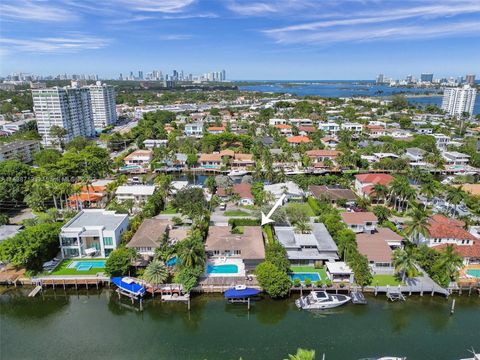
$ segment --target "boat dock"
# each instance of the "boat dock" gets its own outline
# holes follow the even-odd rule
[[[39,285],[37,285],[28,295],[28,297],[35,297],[42,289],[43,288]]]
[[[99,286],[110,285],[110,278],[102,275],[94,275],[90,276],[86,275],[84,276],[52,276],[36,277],[32,278],[31,283],[36,286],[40,286],[41,288],[51,286],[54,290],[56,286],[57,287],[63,287],[64,290],[68,286],[74,286],[76,290],[80,286],[84,286],[87,288],[95,286],[98,290]]]
[[[393,288],[388,290],[386,295],[389,300],[393,302],[396,301],[405,301],[406,299],[402,292],[398,289]]]
[[[353,304],[367,304],[367,301],[363,293],[359,291],[352,291],[350,294],[352,301]]]

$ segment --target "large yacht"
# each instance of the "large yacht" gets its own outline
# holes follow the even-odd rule
[[[351,299],[350,297],[345,295],[339,294],[331,294],[324,291],[312,291],[309,295],[299,298],[295,302],[298,308],[309,310],[334,308],[342,305],[350,301]]]

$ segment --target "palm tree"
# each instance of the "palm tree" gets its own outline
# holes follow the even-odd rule
[[[458,275],[458,269],[463,266],[463,259],[461,255],[454,249],[453,245],[448,244],[440,256],[438,266],[445,270],[446,274],[449,276],[450,280],[454,280]]]
[[[393,253],[393,264],[397,273],[402,273],[402,282],[405,282],[406,277],[413,277],[416,271],[415,259],[412,252],[411,248],[402,249],[398,248]]]
[[[153,259],[147,266],[143,275],[143,279],[148,283],[153,284],[151,285],[156,285],[164,283],[167,279],[169,274],[164,262],[157,259]]]
[[[178,252],[178,256],[182,265],[189,268],[194,268],[198,266],[203,266],[205,263],[205,255],[204,246],[202,242],[196,237],[193,234],[191,237],[186,239],[180,243],[180,247]]]
[[[299,349],[298,347],[297,352],[295,355],[289,354],[289,358],[284,360],[314,360],[315,358],[315,350],[308,350],[300,348]]]
[[[424,183],[421,185],[420,192],[427,198],[427,202],[425,203],[425,207],[426,209],[428,203],[436,196],[439,190],[439,183],[436,181],[432,180]]]
[[[295,229],[297,233],[303,234],[307,234],[311,232],[312,228],[310,224],[304,221],[298,221],[295,225]]]
[[[375,184],[372,189],[374,194],[377,201],[377,203],[379,199],[382,199],[384,202],[388,193],[388,189],[385,185],[379,184]]]
[[[446,199],[450,204],[454,205],[454,214],[452,215],[456,216],[457,212],[457,207],[465,198],[465,193],[461,187],[457,187],[453,186],[447,189]]]
[[[429,214],[423,209],[417,207],[412,210],[411,214],[411,220],[406,222],[406,226],[405,233],[410,237],[413,242],[418,244],[420,236],[427,237],[429,233],[429,225],[428,220]]]

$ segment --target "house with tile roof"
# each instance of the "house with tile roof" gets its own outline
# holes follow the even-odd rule
[[[368,197],[372,194],[374,185],[378,184],[382,185],[387,186],[394,180],[393,176],[389,174],[379,173],[369,173],[367,174],[361,174],[355,175],[355,190],[359,196]]]
[[[305,136],[289,136],[291,137],[287,137],[287,142],[291,145],[295,146],[304,143],[310,143],[311,141],[309,137]]]
[[[340,214],[343,221],[347,226],[351,230],[356,233],[360,233],[364,232],[368,233],[372,233],[376,231],[378,222],[378,218],[376,216],[373,212],[344,212]]]
[[[232,189],[232,193],[238,194],[240,198],[239,200],[239,204],[242,205],[254,205],[254,198],[251,191],[252,186],[248,183],[242,183],[238,184],[234,184]]]

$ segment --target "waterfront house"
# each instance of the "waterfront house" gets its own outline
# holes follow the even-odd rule
[[[470,157],[469,155],[454,151],[444,151],[443,153],[442,151],[442,156],[445,161],[447,165],[459,165],[463,166],[468,165],[468,164]]]
[[[340,151],[332,150],[308,150],[307,152],[306,150],[306,155],[311,159],[313,164],[319,163],[323,163],[324,161],[329,160],[333,162],[336,160],[337,156],[341,154],[341,152]]]
[[[338,283],[342,282],[353,283],[354,281],[354,274],[351,268],[344,262],[328,262],[324,265],[326,265],[326,274],[329,280],[333,283]]]
[[[126,185],[120,186],[116,189],[115,195],[116,193],[116,199],[121,202],[128,200],[133,200],[134,204],[137,205],[144,204],[148,199],[154,193],[156,188],[155,185]]]
[[[369,263],[373,270],[393,271],[392,264],[392,250],[388,243],[384,237],[384,232],[380,230],[392,230],[388,229],[379,229],[379,231],[374,233],[361,233],[356,236],[358,252],[367,257]],[[401,237],[397,235],[400,239],[401,244]]]
[[[320,262],[333,261],[338,260],[337,247],[325,226],[321,223],[312,223],[312,232],[307,234],[302,234],[296,233],[294,228],[289,226],[275,226],[274,229],[275,236],[286,250],[288,259],[292,265],[314,265]]]
[[[231,164],[232,168],[242,168],[244,169],[248,167],[253,167],[255,166],[255,162],[253,159],[253,154],[237,153],[236,152],[233,156],[233,161],[232,159]]]
[[[272,118],[270,119],[269,120],[269,125],[274,126],[276,125],[287,124],[287,120],[286,119],[278,118]]]
[[[373,212],[344,212],[340,214],[342,219],[349,229],[356,233],[368,232],[373,233],[377,229],[378,219]]]
[[[313,122],[311,119],[305,118],[293,118],[289,120],[289,122],[290,124],[296,126],[297,128],[304,127],[311,127],[313,126]]]
[[[323,186],[311,185],[308,189],[311,194],[317,199],[324,201],[328,201],[331,203],[335,203],[340,200],[352,203],[356,200],[356,195],[352,190],[340,187],[341,186]]]
[[[232,189],[232,193],[237,194],[238,194],[239,198],[239,205],[254,205],[254,198],[251,191],[252,186],[248,183],[241,183],[239,184],[234,184]]]
[[[415,164],[423,162],[423,159],[426,153],[426,151],[422,149],[413,147],[415,148],[407,148],[406,151],[405,156],[410,160],[411,164],[413,163]]]
[[[73,209],[96,208],[101,208],[105,205],[107,198],[107,185],[111,183],[115,180],[100,179],[93,182],[87,186],[82,186],[79,193],[71,195],[68,199],[67,206]]]
[[[210,154],[201,154],[198,160],[198,162],[201,168],[208,169],[219,169],[222,165],[222,157],[220,153],[214,153]]]
[[[151,162],[153,158],[153,151],[151,150],[136,150],[131,153],[124,158],[124,162],[126,166],[139,166],[145,168],[147,168]]]
[[[338,145],[339,141],[336,137],[332,137],[328,136],[322,138],[321,141],[326,147],[334,149]]]
[[[272,193],[276,201],[284,194],[286,195],[285,202],[292,200],[297,201],[301,201],[304,199],[305,195],[304,191],[295,183],[291,181],[286,181],[288,182],[268,185],[264,185],[264,191]]]
[[[358,123],[352,123],[348,122],[346,123],[342,123],[340,127],[343,131],[344,130],[350,131],[357,135],[361,133],[363,129],[363,125]]]
[[[447,146],[450,141],[450,137],[446,135],[442,134],[433,134],[431,135],[435,138],[436,146],[439,150],[442,150],[446,149]]]
[[[184,132],[185,136],[190,137],[199,138],[203,137],[203,122],[194,122],[185,125]]]
[[[298,127],[299,135],[304,136],[308,136],[316,132],[317,130],[315,127],[311,126],[300,126]]]
[[[132,238],[126,246],[128,248],[134,248],[141,256],[153,256],[157,248],[159,248],[163,239],[168,236],[169,224],[168,220],[161,220],[152,218],[150,219],[145,219],[139,227]]]
[[[470,257],[475,258],[480,258],[480,239],[478,238],[468,231],[464,229],[464,222],[460,220],[449,218],[440,214],[435,214],[428,219],[428,235],[426,236],[420,235],[418,241],[421,244],[425,244],[435,249],[442,249],[447,245],[453,245],[459,252],[469,256],[464,260],[468,262],[470,261]]]
[[[361,196],[368,197],[372,194],[374,185],[378,184],[387,186],[395,179],[392,175],[380,173],[372,173],[368,174],[363,174],[355,175],[355,189],[358,195]]]
[[[243,234],[232,234],[230,226],[210,226],[205,244],[205,249],[209,258],[214,260],[223,258],[228,259],[235,259],[242,260],[246,270],[254,270],[257,265],[265,259],[265,251],[262,230],[260,226],[243,226]]]
[[[369,134],[369,138],[377,138],[381,136],[385,136],[386,135],[386,131],[384,126],[376,125],[368,125],[367,124],[366,129]]]
[[[104,258],[109,256],[110,253],[118,247],[121,241],[121,235],[127,230],[129,221],[127,214],[117,214],[113,211],[109,211],[101,209],[88,209],[80,212],[63,226],[59,235],[60,241],[60,250],[63,257],[75,257],[96,256]]]

